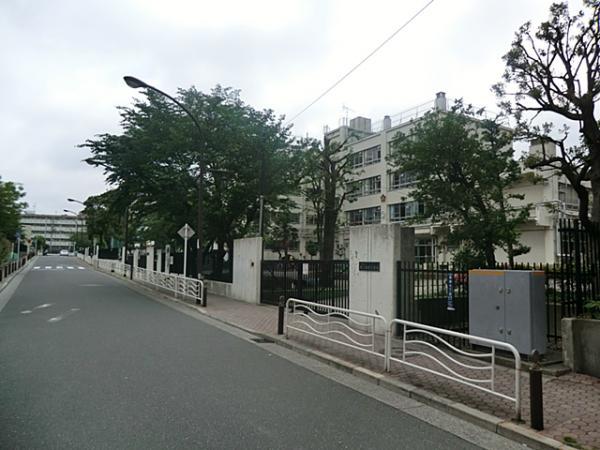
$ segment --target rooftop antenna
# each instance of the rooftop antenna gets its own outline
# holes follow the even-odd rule
[[[349,121],[349,112],[356,112],[345,104],[342,104],[342,110],[343,110],[345,115],[344,116],[341,121],[342,122],[341,125],[346,126],[348,125]]]

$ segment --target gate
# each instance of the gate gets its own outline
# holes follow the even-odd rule
[[[280,260],[263,260],[261,268],[261,303],[278,305],[280,295],[287,299],[292,297],[325,305],[343,308],[349,308],[349,262],[345,260],[324,261],[320,260],[296,260],[292,261]]]

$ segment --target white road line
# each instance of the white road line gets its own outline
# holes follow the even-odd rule
[[[30,314],[33,312],[30,310],[25,310],[21,311],[21,314]]]
[[[56,266],[56,269],[63,269],[63,266]]]
[[[35,266],[34,265],[33,270],[37,270],[40,269],[40,266]]]
[[[65,318],[78,311],[79,311],[79,308],[71,308],[70,310],[66,312],[61,315],[48,319],[48,322],[52,323],[57,322]]]
[[[85,267],[79,266],[76,268],[80,270],[85,270]]]
[[[52,269],[52,266],[45,266],[45,269]]]
[[[67,266],[67,269],[72,270],[75,268],[72,266]]]
[[[53,305],[51,304],[53,303],[44,303],[46,304],[42,304],[35,307],[32,309],[40,309],[47,308]]]

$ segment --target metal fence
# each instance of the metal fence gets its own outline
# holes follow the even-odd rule
[[[206,305],[206,289],[203,281],[192,278],[184,277],[178,274],[168,274],[134,266],[132,275],[134,280],[146,283],[158,288],[172,292],[177,296],[190,298],[199,304]],[[98,268],[102,269],[106,271],[125,275],[129,275],[131,268],[129,264],[124,264],[120,261],[116,260],[112,260],[98,259]]]
[[[25,265],[31,259],[31,255],[22,255],[17,259],[0,265],[0,283],[4,281],[8,276],[17,271]]]
[[[279,260],[263,260],[261,268],[261,303],[277,305],[280,297],[287,298],[292,297],[317,303],[323,305],[345,308],[349,308],[349,262],[345,260],[326,261],[320,260],[297,260],[293,261]]]

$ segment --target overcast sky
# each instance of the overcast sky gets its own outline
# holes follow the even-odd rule
[[[122,75],[134,75],[168,92],[193,85],[205,91],[217,84],[241,89],[243,100],[257,108],[270,108],[290,119],[424,6],[428,0],[255,0],[251,1],[157,0],[0,0],[0,140],[0,177],[23,184],[31,210],[41,213],[61,212],[65,208],[78,210],[77,205],[67,203],[66,197],[82,199],[106,191],[102,172],[81,162],[88,154],[76,146],[98,133],[119,132],[117,105],[128,105],[136,93],[122,82]],[[294,121],[294,134],[321,137],[323,125],[337,126],[347,107],[349,117],[360,115],[378,120],[433,99],[437,91],[494,109],[496,101],[489,88],[502,77],[502,55],[508,50],[515,30],[528,19],[536,24],[547,17],[550,0],[437,0],[403,31],[322,100]],[[574,10],[581,2],[572,1]]]

